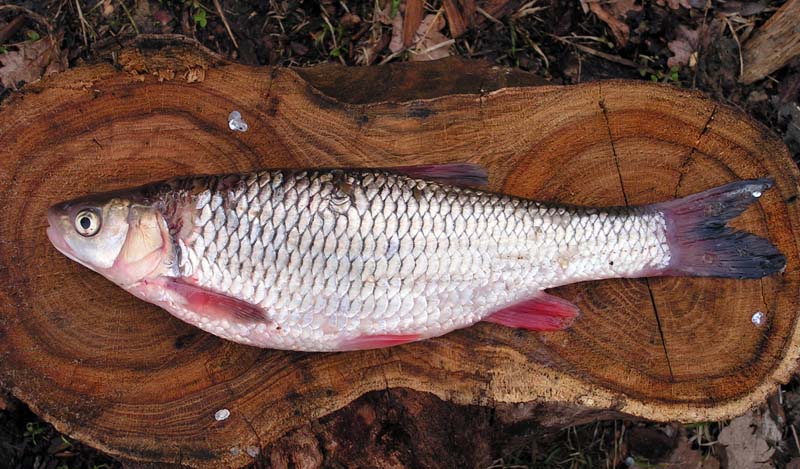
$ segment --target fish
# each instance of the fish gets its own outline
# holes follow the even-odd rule
[[[48,211],[47,237],[57,250],[139,298],[156,305],[189,324],[227,340],[263,348],[315,352],[331,352],[381,348],[434,338],[482,321],[535,331],[554,331],[570,327],[581,313],[575,304],[545,292],[549,288],[588,280],[666,276],[701,276],[754,279],[783,271],[787,258],[767,239],[726,226],[774,184],[769,178],[736,181],[679,199],[641,206],[588,207],[551,204],[479,189],[488,182],[485,169],[465,162],[375,169],[270,169],[241,174],[208,175],[174,178],[139,187],[89,195],[53,205]]]

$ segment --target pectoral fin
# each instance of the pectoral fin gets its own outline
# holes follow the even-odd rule
[[[242,323],[263,322],[267,320],[264,311],[259,307],[245,301],[195,285],[189,283],[181,279],[170,278],[164,280],[163,288],[170,292],[175,299],[182,302],[183,307],[200,315],[214,319]]]

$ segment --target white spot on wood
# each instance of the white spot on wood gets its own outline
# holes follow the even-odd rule
[[[255,458],[257,457],[260,451],[258,447],[253,446],[249,446],[246,448],[246,452],[250,457]]]
[[[214,416],[215,420],[219,421],[223,421],[229,418],[231,413],[228,409],[224,408],[217,411]]]
[[[229,114],[228,118],[229,128],[234,131],[245,132],[248,130],[248,124],[243,120],[239,111],[234,110]]]
[[[764,322],[765,316],[761,311],[756,311],[752,316],[751,320],[754,325],[759,326]]]

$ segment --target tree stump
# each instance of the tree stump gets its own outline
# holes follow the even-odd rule
[[[122,51],[118,64],[83,65],[29,87],[0,106],[0,352],[0,383],[60,430],[110,453],[135,460],[181,463],[196,466],[242,465],[301,425],[313,436],[314,421],[345,407],[367,391],[403,388],[412,395],[430,393],[452,403],[494,407],[529,402],[551,425],[613,413],[663,421],[704,421],[730,418],[758,404],[793,372],[798,358],[798,171],[781,141],[770,131],[734,109],[716,103],[698,93],[651,83],[611,81],[568,86],[529,86],[537,80],[524,74],[456,60],[353,69],[331,66],[300,70],[257,68],[227,63],[210,54],[176,43],[154,51],[145,37],[136,48]],[[584,313],[570,330],[553,333],[533,333],[484,323],[435,339],[389,349],[327,354],[262,350],[227,342],[205,333],[136,298],[58,253],[47,241],[45,211],[51,203],[87,193],[131,186],[177,175],[244,171],[276,167],[392,166],[460,161],[479,163],[488,168],[492,190],[545,201],[600,206],[649,203],[676,198],[742,178],[773,176],[777,185],[735,221],[735,226],[769,238],[789,259],[785,272],[760,280],[665,278],[584,282],[551,291],[579,305]],[[237,109],[250,127],[245,133],[229,130],[227,115]],[[761,326],[750,321],[757,310],[765,316]],[[436,419],[422,410],[413,418]],[[356,418],[353,409],[340,418]]]

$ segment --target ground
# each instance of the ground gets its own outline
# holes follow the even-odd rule
[[[764,0],[756,1],[676,0],[591,2],[587,0],[423,0],[271,0],[267,1],[195,0],[49,0],[11,2],[0,7],[0,100],[27,81],[89,61],[112,60],[114,47],[139,33],[173,33],[192,37],[229,59],[247,64],[305,66],[323,62],[338,62],[348,65],[373,65],[391,61],[428,60],[455,54],[533,72],[558,85],[612,78],[652,80],[703,91],[715,99],[745,111],[783,137],[796,159],[800,153],[800,59],[796,59],[767,77],[747,86],[737,80],[747,64],[742,64],[741,46],[785,2]],[[572,427],[552,436],[531,435],[524,443],[498,456],[492,467],[721,467],[800,467],[800,443],[796,432],[800,422],[800,382],[796,379],[781,388],[759,409],[731,422],[709,422],[685,426],[613,420]],[[121,466],[114,459],[64,437],[19,402],[7,396],[0,400],[0,459],[8,467],[101,468]]]

